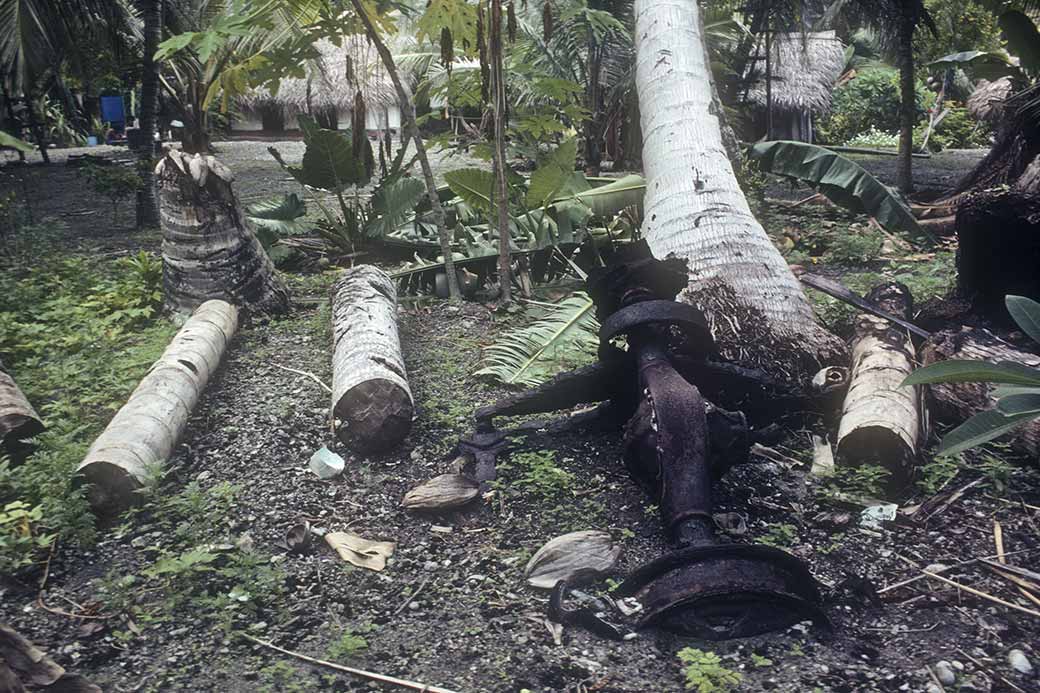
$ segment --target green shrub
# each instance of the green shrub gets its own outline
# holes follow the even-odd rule
[[[737,687],[742,682],[742,675],[722,666],[722,661],[717,654],[687,647],[677,652],[677,657],[684,666],[682,670],[685,681],[685,688],[700,693],[724,693]]]
[[[838,87],[834,93],[831,113],[820,119],[817,128],[817,137],[820,142],[834,144],[846,142],[860,134],[875,130],[885,132],[898,132],[900,96],[898,71],[885,67],[872,67],[861,70],[856,77]],[[918,115],[922,117],[936,97],[919,81],[916,86]]]
[[[119,208],[120,202],[127,198],[136,194],[143,186],[143,181],[141,177],[135,170],[121,165],[103,166],[87,165],[82,169],[82,173],[92,185],[95,192],[110,199],[113,210],[113,225],[118,224]]]
[[[960,149],[981,148],[989,145],[991,130],[988,125],[974,119],[965,107],[959,106],[950,106],[949,111],[929,138],[928,149],[933,152],[941,151],[945,149]],[[914,145],[915,151],[919,150],[927,127],[927,119],[914,129]]]

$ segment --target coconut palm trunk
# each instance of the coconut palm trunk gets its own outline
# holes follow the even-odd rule
[[[897,184],[900,191],[906,195],[913,191],[912,167],[913,131],[916,118],[916,102],[913,47],[913,39],[916,23],[909,13],[910,9],[904,9],[898,29],[898,57],[900,76],[900,126],[899,153],[897,171]]]
[[[637,83],[644,136],[643,162],[647,185],[643,234],[655,256],[662,258],[674,254],[689,262],[690,283],[681,298],[704,310],[723,354],[743,363],[757,366],[790,382],[803,383],[823,365],[847,362],[846,345],[819,325],[796,277],[752,214],[726,154],[719,114],[714,102],[709,64],[696,0],[639,0],[635,3],[637,55]]]
[[[154,57],[161,39],[162,25],[163,0],[141,0],[141,7],[144,26],[144,44],[142,62],[142,82],[139,126],[140,130],[140,138],[136,155],[140,164],[138,168],[143,183],[137,194],[137,228],[159,225],[158,199],[151,161],[154,156],[154,145],[158,105],[159,85],[158,65]]]

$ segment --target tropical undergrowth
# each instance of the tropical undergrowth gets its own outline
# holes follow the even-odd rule
[[[0,461],[0,509],[17,502],[29,515],[29,519],[3,525],[0,541],[0,573],[9,573],[39,560],[53,541],[89,542],[93,535],[93,522],[83,492],[73,484],[74,469],[96,437],[167,344],[176,328],[158,317],[161,301],[161,261],[146,252],[112,260],[66,253],[52,239],[56,234],[40,233],[31,253],[0,259],[0,357],[48,427],[34,442],[28,458],[16,465],[12,460]],[[40,541],[26,542],[26,536]]]

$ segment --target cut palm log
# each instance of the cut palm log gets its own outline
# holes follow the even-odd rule
[[[98,514],[111,516],[135,504],[139,496],[136,492],[149,480],[154,478],[168,459],[209,379],[216,370],[238,326],[238,308],[224,301],[208,301],[200,306],[188,320],[106,428],[93,444],[77,470],[87,484],[90,504]]]
[[[0,447],[9,450],[16,442],[30,438],[42,432],[44,428],[42,421],[20,389],[12,376],[0,361]]]
[[[1035,368],[1040,367],[1040,356],[1018,350],[986,330],[977,328],[964,327],[959,329],[938,332],[922,347],[921,356],[924,365],[954,359],[984,361],[995,363],[1007,361]],[[929,385],[930,412],[936,420],[958,425],[977,413],[995,408],[994,386],[986,383],[949,383]],[[1002,440],[1008,441],[1014,450],[1034,458],[1040,455],[1040,420],[1034,420],[1019,427]]]
[[[170,149],[158,163],[156,173],[160,194],[165,305],[172,313],[189,314],[207,300],[217,299],[226,301],[242,308],[249,313],[269,315],[287,312],[289,305],[289,293],[260,243],[244,221],[244,216],[231,186],[233,176],[230,170],[211,156],[190,155]]]
[[[411,429],[414,405],[405,369],[397,328],[397,301],[394,283],[386,273],[372,266],[362,265],[346,271],[334,286],[332,297],[332,311],[334,340],[332,414],[338,437],[346,444],[362,452],[378,452],[391,448],[401,442]]]
[[[852,346],[852,368],[850,385],[845,398],[837,442],[838,461],[844,465],[879,464],[893,472],[893,480],[902,483],[911,478],[922,436],[922,410],[919,392],[916,387],[902,387],[901,383],[915,369],[915,349],[907,331],[886,320],[871,314],[861,314],[857,320]],[[892,282],[876,287],[865,299],[890,314],[906,319],[912,309],[912,297],[906,285]]]

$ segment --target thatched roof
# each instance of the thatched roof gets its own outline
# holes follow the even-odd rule
[[[993,81],[979,80],[975,89],[970,96],[966,104],[970,114],[975,118],[996,125],[1003,116],[1003,107],[1005,99],[1010,96],[1013,88],[1010,78],[1004,77]]]
[[[803,33],[799,32],[774,34],[771,47],[772,98],[774,110],[811,111],[822,114],[829,110],[834,86],[845,66],[845,47],[833,31]],[[765,109],[766,104],[765,55],[764,40],[760,40],[756,54],[763,58],[753,62],[747,78],[751,81],[747,96],[748,102]]]
[[[268,89],[257,89],[237,100],[237,105],[242,111],[256,113],[264,110],[279,108],[288,116],[333,107],[342,112],[351,111],[356,93],[360,88],[368,108],[397,104],[396,93],[391,80],[383,68],[376,50],[362,35],[344,38],[342,46],[338,47],[325,39],[314,44],[321,56],[305,66],[306,78],[288,78],[281,81],[277,93],[272,95]]]

